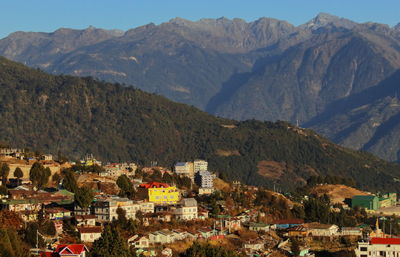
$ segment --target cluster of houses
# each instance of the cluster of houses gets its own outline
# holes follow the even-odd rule
[[[12,211],[18,214],[25,222],[36,221],[41,214],[45,219],[52,220],[58,235],[63,234],[63,220],[72,219],[75,225],[81,242],[89,244],[100,238],[103,230],[103,225],[118,219],[119,210],[123,210],[127,219],[141,219],[142,226],[148,226],[156,221],[168,222],[174,219],[179,221],[204,220],[209,218],[210,206],[198,204],[195,198],[189,196],[173,185],[157,182],[145,182],[133,179],[138,166],[132,163],[114,163],[104,165],[89,155],[78,163],[85,166],[98,165],[102,167],[99,176],[116,178],[124,174],[131,178],[138,194],[145,197],[134,200],[97,191],[91,204],[86,208],[82,208],[74,203],[74,194],[63,189],[55,190],[51,192],[33,189],[31,185],[21,185],[8,190],[8,195],[0,200],[0,209]],[[199,227],[190,227],[183,229],[162,229],[138,235],[132,235],[125,239],[129,244],[140,252],[148,251],[159,245],[169,244],[183,240],[190,241],[199,239],[212,240],[218,240],[229,236],[242,229],[258,232],[259,236],[245,241],[240,248],[247,256],[265,255],[269,248],[268,242],[275,246],[278,242],[276,238],[270,237],[269,232],[291,238],[330,237],[348,237],[362,238],[364,229],[357,227],[339,227],[333,224],[307,223],[300,219],[278,220],[268,223],[257,222],[262,214],[255,210],[249,210],[234,216],[222,215],[214,217],[213,226]],[[173,170],[177,175],[189,177],[198,186],[198,194],[202,195],[214,193],[214,183],[215,175],[209,171],[207,161],[201,160],[195,160],[191,162],[177,162]],[[353,197],[351,204],[372,210],[395,205],[397,200],[396,194],[389,194],[379,197],[370,195]],[[88,248],[82,244],[72,244],[70,245],[58,245],[52,252],[44,252],[41,256],[87,256]],[[366,252],[374,252],[371,245],[375,245],[378,250],[379,241],[368,241],[369,246],[361,245],[358,249],[361,257]],[[16,153],[23,154],[17,149],[0,150],[0,154],[15,157]],[[371,232],[370,237],[382,237],[382,233],[378,230]],[[50,166],[53,159],[48,156],[42,159]],[[312,256],[305,248],[302,256]],[[233,186],[240,187],[240,182],[235,182]],[[58,166],[58,171],[63,167]]]

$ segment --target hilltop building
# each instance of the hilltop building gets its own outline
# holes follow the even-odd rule
[[[191,178],[193,182],[194,181],[195,175],[197,172],[203,171],[207,171],[208,169],[208,162],[204,160],[200,160],[198,159],[191,162],[177,162],[174,167],[174,170],[176,174],[183,176],[187,176]]]
[[[204,160],[200,160],[198,159],[193,162],[194,169],[194,173],[196,173],[202,171],[207,171],[208,169],[208,162]]]
[[[364,208],[368,210],[372,210],[376,211],[380,208],[387,207],[396,206],[397,200],[397,194],[395,193],[388,193],[386,194],[385,194],[380,197],[373,195],[359,195],[353,196],[352,201],[352,206],[353,208],[357,206],[360,207]]]
[[[25,153],[25,150],[24,149],[14,148],[0,148],[0,155],[9,156],[18,156]]]
[[[194,177],[194,166],[193,162],[177,162],[175,165],[174,170],[177,175],[186,176],[192,178]]]
[[[86,155],[84,159],[80,161],[81,164],[85,166],[91,166],[96,165],[101,166],[102,164],[103,163],[99,161],[94,158],[92,154],[87,154],[89,155]]]
[[[197,172],[195,177],[195,181],[198,186],[202,188],[213,188],[213,185],[214,175],[208,171],[201,171]]]
[[[134,163],[111,163],[113,164],[108,164],[103,167],[104,169],[105,170],[98,175],[103,176],[105,176],[118,177],[122,175],[132,176],[135,175],[135,171],[137,170],[137,165]]]
[[[352,197],[352,208],[356,207],[356,206],[364,208],[368,210],[377,210],[379,207],[379,199],[377,196],[371,195],[357,195]]]

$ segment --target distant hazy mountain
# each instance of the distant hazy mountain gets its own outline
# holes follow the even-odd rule
[[[284,120],[312,127],[332,139],[347,146],[370,151],[389,160],[399,160],[399,147],[392,143],[389,147],[387,140],[376,139],[378,131],[392,131],[391,137],[400,137],[400,131],[390,123],[379,129],[384,124],[377,122],[368,132],[361,115],[353,115],[341,105],[360,98],[352,98],[375,87],[379,91],[380,87],[400,69],[400,25],[393,27],[372,22],[361,24],[322,12],[310,21],[297,27],[286,22],[268,18],[262,18],[253,22],[246,22],[240,19],[202,19],[195,22],[177,18],[159,25],[150,24],[123,32],[89,28],[85,30],[60,29],[52,33],[14,33],[0,41],[0,54],[9,58],[52,73],[95,77],[103,80],[127,84],[165,96],[175,101],[193,105],[212,114],[242,120],[253,118],[263,120]],[[375,113],[375,119],[386,120],[387,114],[382,113],[376,103],[385,101],[385,97],[373,101],[370,105],[369,113]],[[332,108],[344,110],[340,113],[342,123],[334,122],[339,114],[332,112]],[[349,127],[357,132],[349,133]]]

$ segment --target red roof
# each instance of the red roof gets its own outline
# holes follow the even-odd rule
[[[139,187],[144,188],[168,188],[169,186],[169,185],[165,183],[155,182],[147,182],[149,183],[144,183],[139,185]]]
[[[68,254],[74,254],[78,255],[85,251],[88,252],[88,250],[84,244],[73,244],[65,245],[67,244],[57,245],[56,251],[59,255]]]
[[[95,227],[82,227],[78,228],[78,229],[81,234],[84,233],[102,233],[102,227],[98,226],[93,226]]]
[[[372,238],[370,242],[372,245],[376,244],[393,245],[400,245],[400,238]]]

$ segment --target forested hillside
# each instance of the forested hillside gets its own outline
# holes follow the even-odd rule
[[[240,122],[214,117],[193,107],[172,102],[163,97],[115,84],[99,82],[91,78],[82,78],[67,76],[55,76],[0,58],[0,140],[13,146],[24,147],[68,156],[73,159],[81,158],[85,153],[92,153],[102,161],[123,161],[132,160],[142,164],[147,164],[151,161],[158,161],[160,165],[172,166],[174,162],[200,158],[208,159],[212,170],[224,173],[229,179],[239,179],[247,183],[270,186],[274,183],[290,188],[295,184],[303,183],[310,175],[335,175],[354,178],[362,189],[396,190],[400,189],[397,179],[400,175],[399,165],[386,162],[366,153],[357,152],[337,146],[309,130],[297,128],[285,122],[272,123],[252,120]]]
[[[346,109],[347,113],[340,117],[329,110],[332,105],[344,110],[347,106],[341,104],[359,99],[357,95],[371,92],[370,88],[381,86],[400,69],[400,25],[393,27],[371,22],[362,24],[328,14],[322,13],[301,26],[295,26],[287,22],[270,18],[263,18],[250,22],[239,19],[203,19],[193,21],[177,18],[158,25],[150,24],[124,31],[98,29],[92,27],[82,30],[60,28],[52,33],[16,32],[0,40],[0,54],[8,58],[54,74],[68,74],[80,76],[90,76],[111,82],[116,82],[168,97],[174,101],[192,105],[214,115],[239,120],[251,119],[276,121],[283,120],[308,126],[339,144],[356,149],[369,151],[387,160],[398,161],[400,157],[400,145],[392,143],[391,137],[400,138],[399,126],[395,120],[399,113],[395,108],[381,108],[379,104],[388,101],[381,97],[368,107],[368,115],[352,115],[354,110]],[[321,116],[333,121],[325,124]],[[381,131],[390,131],[385,136]],[[363,101],[354,103],[361,106]],[[327,113],[335,116],[326,117]]]

